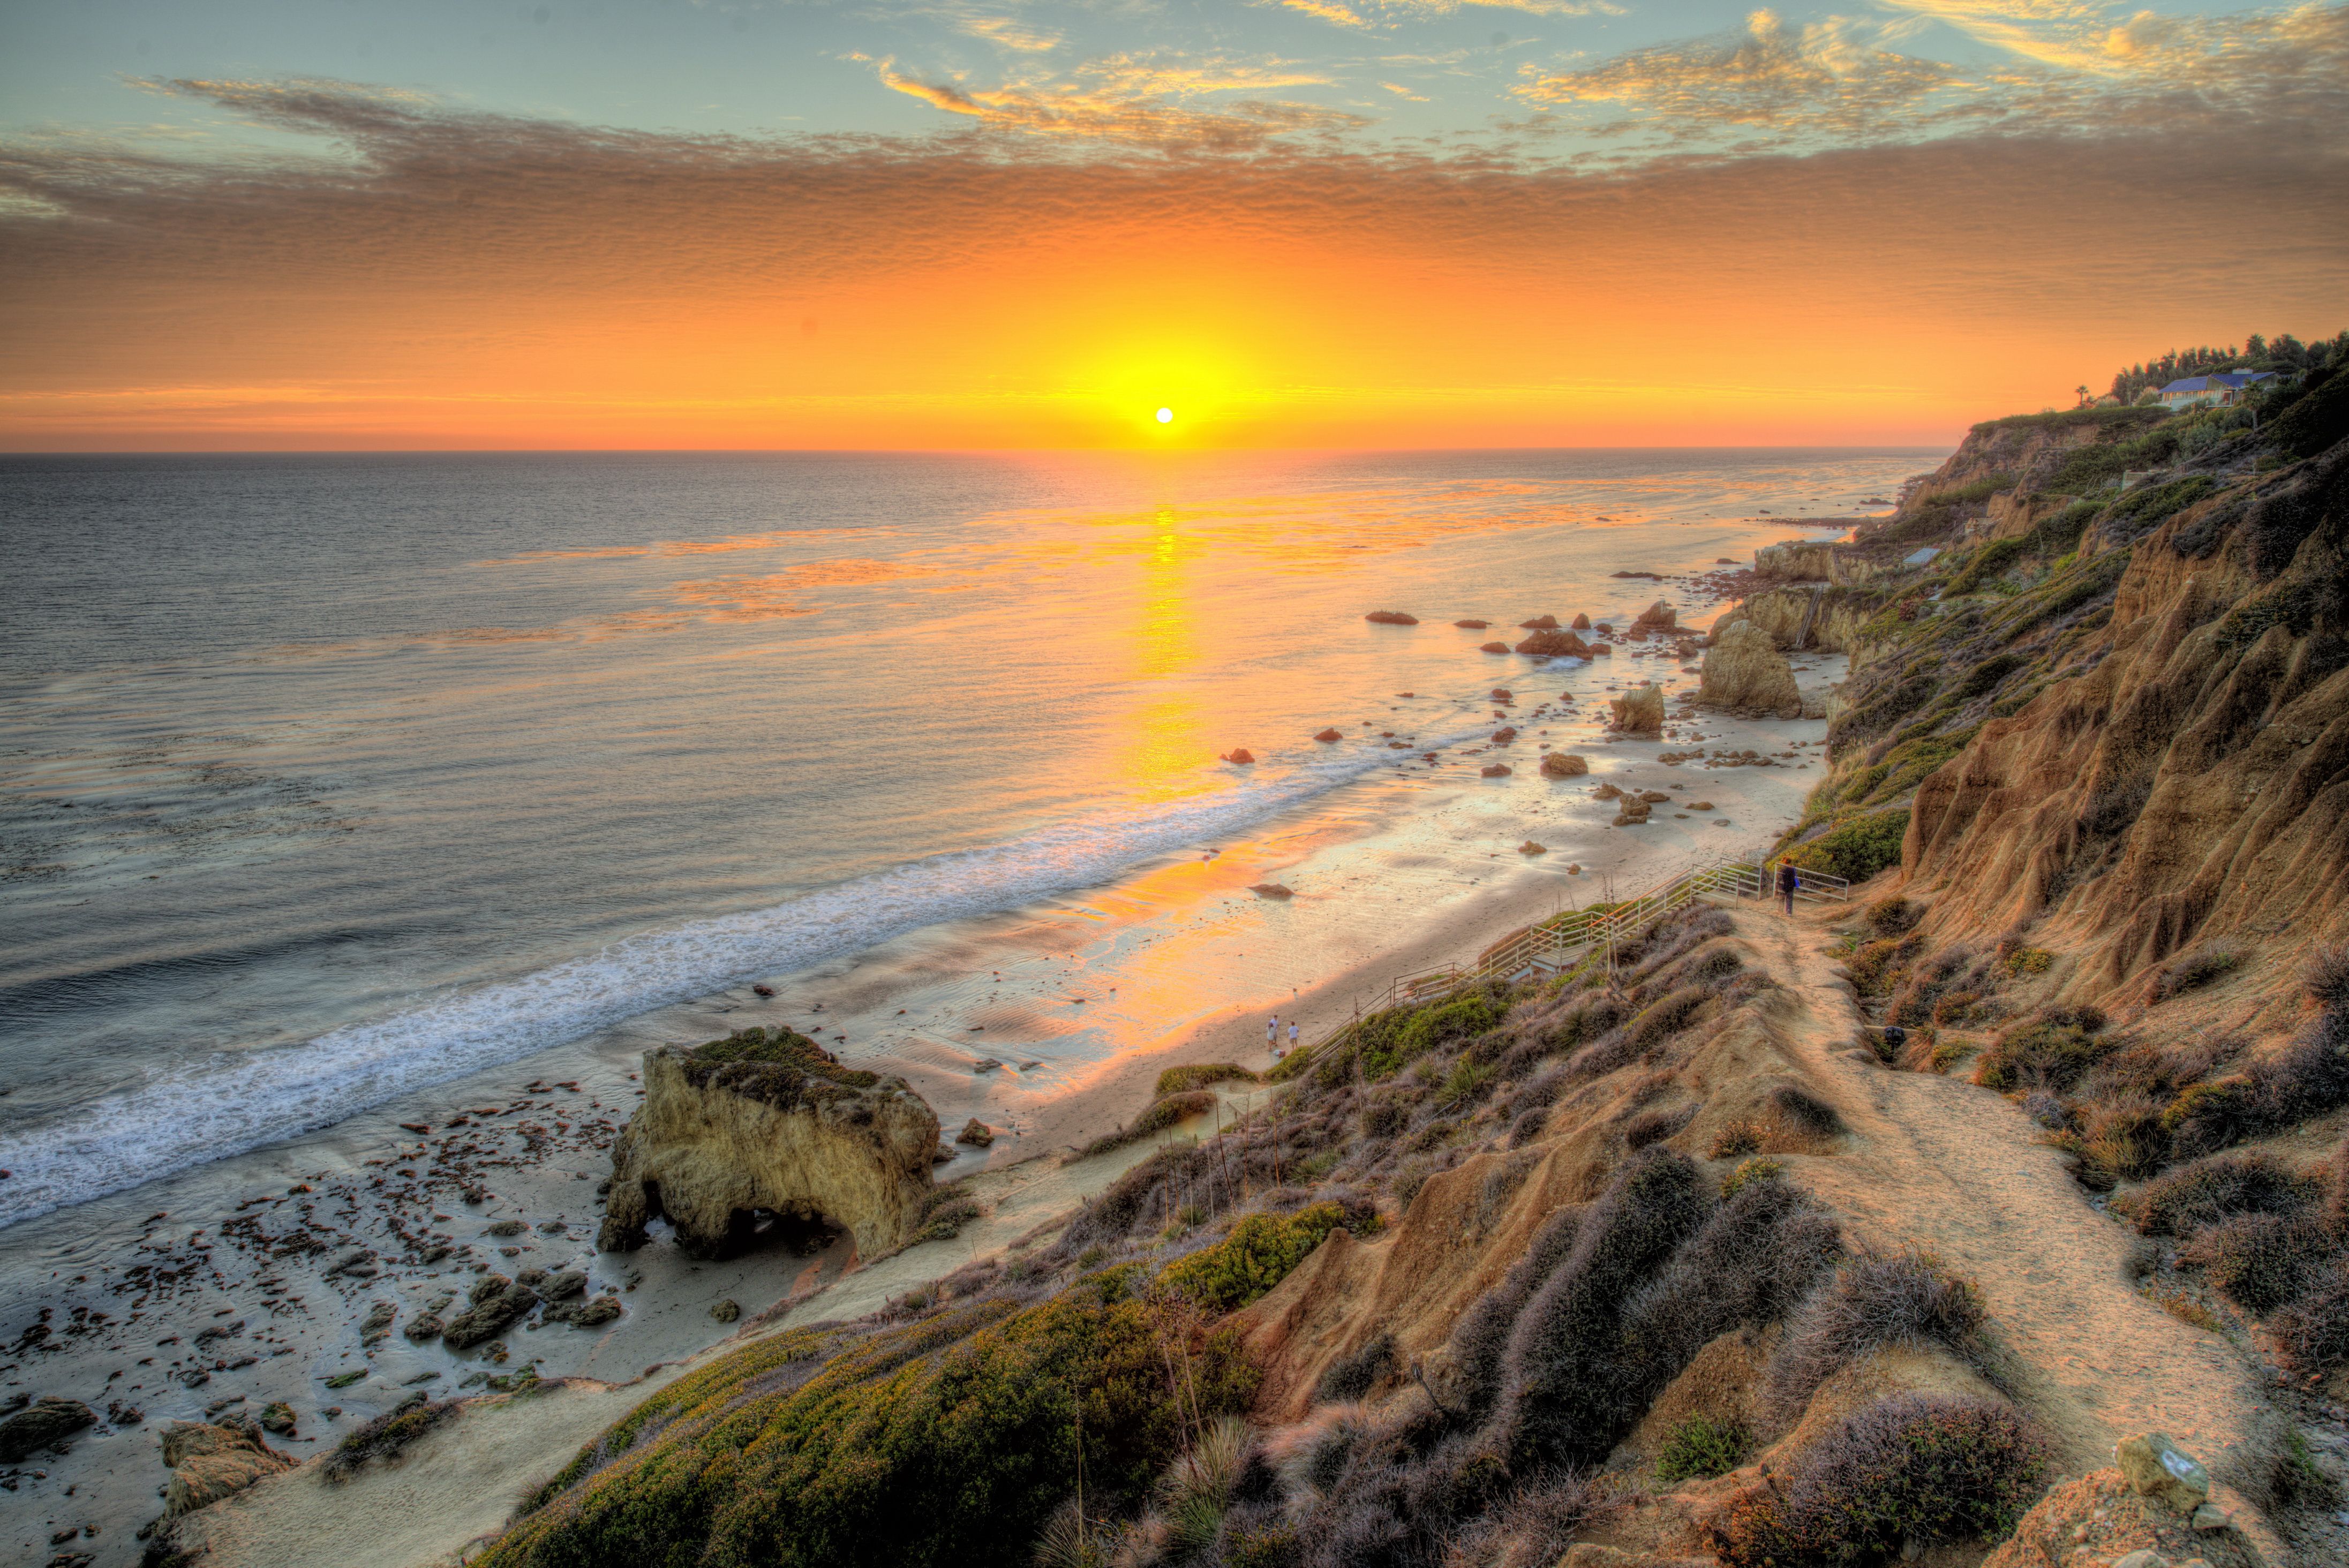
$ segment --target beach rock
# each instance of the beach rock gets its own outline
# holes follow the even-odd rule
[[[1486,654],[1505,655],[1510,652],[1509,645],[1500,642],[1489,642],[1480,645],[1480,651]]]
[[[1539,631],[1558,629],[1560,624],[1555,616],[1550,614],[1546,614],[1520,623],[1520,629]]]
[[[0,1463],[17,1464],[37,1450],[50,1447],[98,1421],[95,1410],[79,1401],[46,1395],[16,1413],[0,1421]]]
[[[752,986],[753,994],[762,998],[772,998],[777,993],[773,986],[763,984],[757,984]]]
[[[1480,770],[1481,776],[1486,778],[1506,777],[1514,771],[1505,764],[1494,763],[1485,765]]]
[[[979,1148],[989,1147],[997,1136],[992,1129],[974,1117],[970,1119],[957,1135],[956,1141]]]
[[[281,1400],[265,1406],[256,1419],[264,1430],[277,1436],[293,1436],[296,1429],[296,1418],[290,1406]]]
[[[1540,771],[1545,778],[1561,779],[1588,775],[1588,766],[1586,758],[1577,754],[1554,752],[1542,758]]]
[[[450,1349],[465,1349],[490,1340],[540,1303],[540,1297],[531,1288],[503,1275],[490,1274],[481,1276],[470,1289],[468,1309],[447,1322],[443,1331],[443,1341]]]
[[[664,1047],[644,1057],[645,1099],[614,1147],[614,1182],[597,1246],[604,1251],[628,1251],[645,1243],[647,1221],[666,1214],[689,1253],[713,1255],[749,1232],[754,1211],[825,1219],[851,1232],[861,1257],[871,1258],[911,1241],[930,1188],[930,1154],[940,1143],[936,1113],[901,1079],[843,1068],[830,1053],[802,1035],[779,1027],[752,1029],[695,1047]]]
[[[1514,727],[1505,726],[1492,733],[1491,738],[1492,744],[1504,745],[1512,743],[1517,737],[1518,731]]]
[[[1570,862],[1567,868],[1568,875],[1579,875],[1583,869],[1578,862]]]
[[[437,1314],[427,1312],[412,1316],[403,1330],[404,1336],[412,1342],[421,1344],[440,1336],[445,1329],[445,1323]]]
[[[1623,792],[1616,786],[1610,783],[1602,782],[1592,792],[1594,799],[1609,800],[1620,798]]]
[[[543,1315],[543,1320],[550,1323],[566,1323],[578,1327],[595,1327],[623,1316],[623,1309],[616,1295],[605,1294],[592,1297],[547,1306]]]
[[[2011,1536],[1982,1560],[1982,1568],[2120,1568],[2157,1564],[2173,1568],[2258,1568],[2268,1559],[2240,1528],[2223,1528],[2204,1533],[2158,1500],[2137,1494],[2117,1470],[2103,1468],[2075,1480],[2059,1481],[2025,1513]]]
[[[165,1494],[165,1518],[175,1518],[206,1507],[268,1476],[294,1468],[296,1460],[268,1447],[256,1429],[240,1425],[172,1422],[161,1436],[162,1462],[172,1471]]]
[[[517,1277],[520,1282],[527,1284],[548,1301],[558,1301],[584,1293],[589,1278],[583,1270],[564,1270],[532,1280],[528,1275],[540,1271],[529,1271]]]
[[[1585,631],[1592,629],[1592,621],[1587,614],[1578,614],[1569,624],[1572,629],[1578,631]]]
[[[1609,701],[1613,715],[1609,728],[1630,734],[1660,734],[1664,719],[1664,694],[1661,687],[1651,683]]]
[[[710,1317],[719,1323],[733,1323],[740,1318],[741,1310],[739,1303],[731,1298],[724,1298],[714,1304],[709,1310]]]
[[[1594,658],[1612,656],[1613,647],[1604,641],[1589,644],[1588,655]]]
[[[1367,614],[1364,620],[1375,624],[1402,625],[1414,625],[1419,624],[1416,617],[1404,613],[1390,611],[1379,611]]]
[[[1276,901],[1284,901],[1294,896],[1294,891],[1284,885],[1276,882],[1251,885],[1250,891],[1260,897]]]
[[[1652,790],[1646,790],[1640,793],[1639,799],[1651,805],[1665,803],[1671,799],[1667,793]]]
[[[1312,738],[1318,742],[1326,744],[1334,743],[1343,738],[1342,732],[1333,727],[1327,727],[1315,734]]]
[[[1699,812],[1710,811],[1715,810],[1714,804],[1709,800],[1701,800],[1691,803],[1691,810]]]
[[[1625,571],[1619,570],[1611,573],[1610,576],[1619,579],[1640,579],[1661,581],[1661,575],[1656,573],[1642,571]]]
[[[2209,1501],[2210,1479],[2204,1467],[2175,1445],[2165,1434],[2156,1431],[2127,1438],[2116,1446],[2115,1459],[2121,1474],[2137,1494],[2159,1499],[2178,1512],[2189,1514]]]
[[[1463,629],[1480,630],[1489,628],[1490,622],[1479,619],[1464,619],[1454,622],[1454,626]]]
[[[1750,621],[1732,622],[1716,635],[1713,645],[1705,651],[1697,701],[1706,706],[1734,710],[1766,713],[1782,719],[1799,717],[1804,707],[1790,663],[1767,634]]]
[[[1547,853],[1547,847],[1530,839],[1518,845],[1518,852],[1525,855],[1536,856]]]
[[[371,1344],[387,1337],[397,1315],[397,1310],[393,1304],[379,1301],[373,1304],[369,1312],[360,1324],[358,1329],[362,1344]]]
[[[1613,820],[1611,825],[1617,827],[1646,824],[1650,820],[1651,809],[1643,801],[1626,796],[1621,800],[1618,815]]]
[[[1676,612],[1669,603],[1660,599],[1651,603],[1639,614],[1634,623],[1635,627],[1651,632],[1673,630],[1677,628]]]
[[[1237,765],[1247,766],[1255,764],[1256,759],[1250,752],[1243,747],[1221,756],[1221,760]]]
[[[1514,704],[1514,694],[1509,688],[1495,687],[1490,689],[1488,695],[1491,700],[1497,704]]]
[[[1582,639],[1570,631],[1549,629],[1535,632],[1516,645],[1515,651],[1519,654],[1533,656],[1555,657],[1563,656],[1589,657],[1589,648]]]

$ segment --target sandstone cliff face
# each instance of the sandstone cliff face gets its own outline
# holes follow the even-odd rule
[[[1698,702],[1702,705],[1736,710],[1760,711],[1783,718],[1799,717],[1803,705],[1791,665],[1768,634],[1748,620],[1731,624],[1705,652]]]
[[[2349,933],[2349,446],[2252,483],[2234,486],[2178,513],[2134,547],[2116,592],[2109,624],[2028,707],[1985,723],[1966,749],[1920,785],[1903,857],[1910,879],[1941,886],[1937,919],[1990,933],[2041,916],[2053,923],[2038,943],[2086,950],[2072,989],[2081,996],[2106,993],[2192,942],[2224,936],[2260,942],[2273,958]]]
[[[1859,654],[1863,643],[1862,627],[1878,608],[1877,597],[1835,587],[1798,586],[1766,590],[1748,597],[1717,618],[1712,632],[1715,638],[1738,622],[1749,622],[1765,633],[1776,646],[1785,650]]]
[[[665,1047],[647,1053],[644,1062],[645,1103],[615,1144],[615,1180],[597,1245],[604,1250],[631,1250],[644,1243],[647,1220],[665,1215],[676,1225],[680,1243],[695,1253],[714,1253],[745,1233],[757,1211],[824,1220],[849,1230],[865,1258],[901,1246],[916,1233],[940,1134],[936,1115],[899,1079],[847,1069],[812,1042],[786,1029],[751,1030],[695,1048]]]

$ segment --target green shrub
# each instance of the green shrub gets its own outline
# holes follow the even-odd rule
[[[1828,832],[1788,851],[1784,858],[1801,868],[1822,872],[1857,884],[1890,866],[1900,863],[1901,845],[1909,822],[1909,809],[1903,807],[1841,820]]]
[[[1954,597],[1975,593],[2014,563],[2031,553],[2033,542],[2029,536],[2013,536],[1989,542],[1977,548],[1947,583],[1944,596]]]
[[[1721,1196],[1725,1200],[1734,1197],[1738,1192],[1751,1183],[1777,1180],[1783,1177],[1785,1165],[1779,1160],[1759,1156],[1744,1159],[1722,1181]]]
[[[2004,1539],[2044,1490],[2053,1461],[2053,1445],[2036,1427],[2002,1402],[1977,1398],[1900,1394],[1862,1408],[1795,1457],[1791,1475],[1776,1487],[1765,1484],[1742,1491],[1709,1527],[1712,1546],[1727,1568],[1853,1568],[1899,1558],[1906,1545]]]
[[[1741,1466],[1753,1447],[1753,1435],[1746,1424],[1733,1418],[1717,1421],[1701,1414],[1679,1422],[1668,1435],[1656,1460],[1659,1478],[1666,1483],[1723,1474]]]
[[[1157,1098],[1203,1089],[1223,1081],[1259,1082],[1257,1074],[1232,1062],[1185,1065],[1166,1069],[1159,1076],[1154,1093]]]
[[[1325,1201],[1284,1215],[1258,1213],[1245,1216],[1222,1241],[1169,1264],[1160,1276],[1162,1285],[1188,1296],[1210,1313],[1224,1314],[1249,1304],[1270,1290],[1343,1222],[1345,1213],[1339,1204]]]
[[[2022,1088],[2067,1088],[2092,1067],[2119,1048],[2119,1041],[2100,1037],[2106,1020],[2092,1007],[2080,1009],[2045,1008],[2001,1036],[1978,1061],[1973,1078],[1975,1084],[2004,1092]]]
[[[2322,1194],[2321,1182],[2297,1173],[2271,1154],[2257,1152],[2213,1155],[2162,1174],[2130,1198],[2138,1232],[2147,1235],[2185,1235],[2235,1214],[2257,1212],[2296,1218],[2314,1208]]]
[[[2126,540],[2137,538],[2171,516],[2211,493],[2217,487],[2217,481],[2208,476],[2197,475],[2162,484],[2139,486],[2106,507],[2103,525],[2106,535]]]
[[[1102,1274],[1023,1312],[1004,1302],[984,1302],[876,1335],[840,1354],[803,1383],[771,1375],[813,1346],[805,1331],[748,1346],[662,1391],[587,1450],[478,1563],[488,1568],[634,1568],[725,1562],[805,1568],[946,1563],[1024,1564],[1050,1512],[1075,1489],[1081,1461],[1089,1505],[1110,1510],[1138,1502],[1179,1449],[1193,1420],[1244,1409],[1258,1381],[1228,1330],[1189,1347],[1164,1309],[1133,1291],[1133,1269]]]
[[[1981,477],[1962,484],[1929,492],[1918,500],[1920,505],[1960,505],[1979,502],[1996,493],[2015,488],[2018,481],[2013,474],[1998,473]]]
[[[321,1468],[327,1480],[344,1480],[372,1459],[392,1456],[460,1413],[464,1400],[425,1401],[420,1394],[411,1402],[372,1418],[346,1436],[325,1460]]]

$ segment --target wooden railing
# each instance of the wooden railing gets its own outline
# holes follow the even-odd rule
[[[1753,900],[1775,895],[1779,857],[1757,860],[1725,860],[1683,872],[1622,903],[1568,911],[1501,940],[1468,964],[1452,963],[1398,976],[1390,983],[1387,1007],[1419,1005],[1449,995],[1475,981],[1495,978],[1513,982],[1539,975],[1556,975],[1628,940],[1652,923],[1707,895]],[[1808,903],[1841,902],[1850,896],[1847,880],[1797,866],[1795,897]],[[1352,1032],[1357,1017],[1300,1051],[1308,1057]]]

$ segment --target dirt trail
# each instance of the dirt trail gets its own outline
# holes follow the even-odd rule
[[[1847,1153],[1802,1161],[1804,1181],[1847,1213],[1866,1239],[1925,1246],[1980,1287],[2002,1343],[2020,1364],[2014,1390],[2059,1437],[2072,1474],[2110,1464],[2114,1443],[2133,1432],[2159,1429],[2216,1470],[2242,1441],[2263,1404],[2255,1359],[2220,1336],[2176,1320],[2124,1277],[2132,1233],[2096,1210],[2023,1112],[1994,1092],[1938,1075],[1894,1071],[1861,1058],[1862,1022],[1852,989],[1827,952],[1831,915],[1805,910],[1793,918],[1749,905],[1739,908],[1739,926],[1805,1005],[1788,1045],[1855,1132]],[[2287,1561],[2261,1540],[2271,1562]]]

